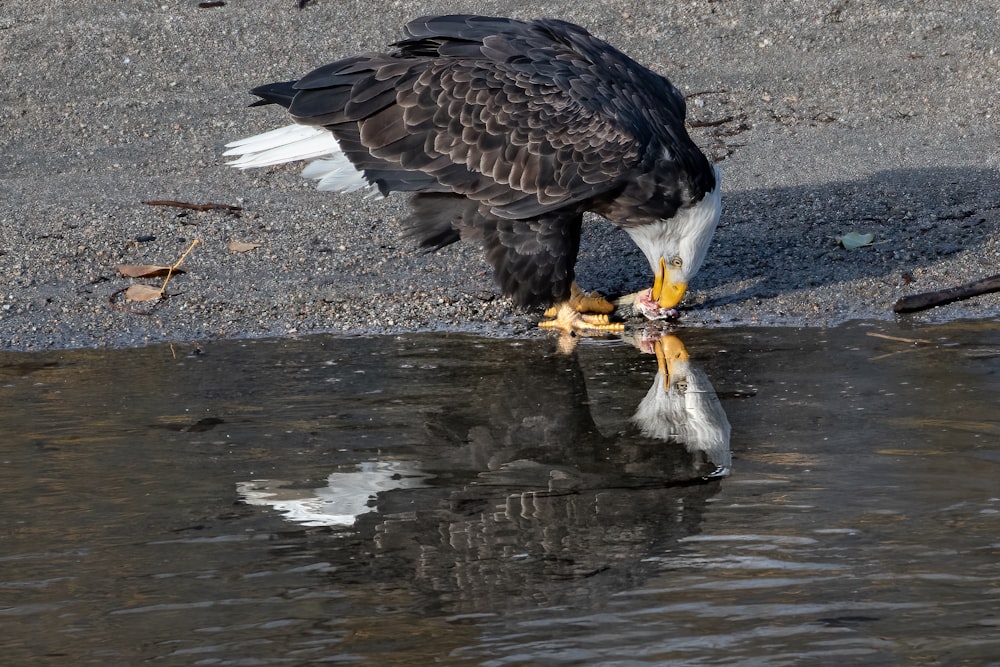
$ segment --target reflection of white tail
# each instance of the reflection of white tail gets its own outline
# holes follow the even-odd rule
[[[731,465],[730,424],[714,389],[705,373],[686,360],[677,360],[672,363],[672,375],[667,386],[662,373],[658,372],[650,389],[639,405],[632,419],[643,435],[655,439],[681,443],[692,453],[700,451],[720,469],[716,476],[728,475]]]
[[[358,464],[358,471],[331,473],[327,479],[327,486],[314,489],[294,488],[295,482],[262,479],[237,483],[237,490],[241,498],[248,504],[272,507],[284,515],[287,520],[310,526],[352,526],[360,515],[377,511],[373,501],[378,493],[395,489],[423,487],[427,475],[421,471],[417,463],[410,461],[376,461]]]
[[[371,185],[360,171],[355,168],[342,151],[334,135],[327,129],[294,124],[226,144],[225,156],[240,156],[227,164],[236,168],[245,169],[269,166],[298,161],[311,160],[302,173],[303,177],[318,180],[317,188],[324,191],[351,192]]]

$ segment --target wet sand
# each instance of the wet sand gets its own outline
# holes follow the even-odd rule
[[[523,17],[552,16],[579,23],[672,80],[687,96],[693,136],[724,172],[724,213],[704,267],[692,282],[679,326],[696,327],[736,324],[827,326],[854,319],[893,319],[892,304],[901,296],[955,285],[1000,273],[1000,30],[993,0],[888,7],[876,1],[813,3],[759,2],[591,3],[543,2],[527,10],[519,2],[390,3],[373,12],[371,3],[319,0],[300,11],[292,0],[198,8],[198,2],[40,2],[0,7],[0,104],[4,133],[0,178],[0,349],[131,346],[157,342],[332,332],[375,333],[422,330],[473,331],[495,336],[534,334],[538,313],[518,312],[496,289],[478,247],[465,243],[423,256],[398,236],[406,199],[320,193],[291,166],[237,173],[221,157],[224,143],[287,123],[278,107],[247,109],[249,88],[262,82],[292,79],[338,57],[382,47],[400,37],[400,26],[416,15],[460,11]],[[577,273],[582,286],[612,295],[639,290],[652,281],[645,261],[623,232],[595,218],[587,223]],[[196,239],[200,240],[168,287],[169,299],[124,310],[121,291],[134,281],[118,276],[117,264],[171,264]],[[993,294],[905,317],[908,322],[998,317],[1000,296]],[[201,211],[143,203],[156,200],[223,204],[243,209]],[[848,232],[874,233],[874,245],[846,251],[834,239]],[[230,252],[232,241],[262,244],[246,253]]]

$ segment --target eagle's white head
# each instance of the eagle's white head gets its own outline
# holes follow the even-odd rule
[[[694,205],[680,209],[672,218],[626,228],[632,239],[645,255],[655,276],[650,295],[652,301],[662,310],[673,308],[681,301],[690,280],[701,267],[720,217],[721,207],[721,173],[713,166],[716,186]]]

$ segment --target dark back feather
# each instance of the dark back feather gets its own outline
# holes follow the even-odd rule
[[[638,210],[625,217],[669,217],[680,207],[698,199],[715,184],[706,160],[684,131],[684,99],[669,82],[575,25],[552,19],[526,23],[510,19],[457,15],[417,19],[406,26],[407,35],[390,53],[355,56],[321,67],[299,80],[289,110],[299,122],[325,126],[336,135],[350,160],[386,193],[393,191],[454,192],[484,204],[498,217],[522,220],[582,202],[612,200],[642,175],[665,169],[659,181],[675,184],[649,211]]]

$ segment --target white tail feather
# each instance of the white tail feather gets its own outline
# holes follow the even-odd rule
[[[315,136],[321,132],[315,127],[294,124],[228,143],[226,147],[232,149],[225,152],[224,155],[241,155],[252,151],[257,152],[284,145],[296,140]]]
[[[302,171],[302,177],[318,180],[317,189],[323,191],[352,192],[369,185],[369,184],[342,152],[333,156],[312,161]]]
[[[240,156],[227,163],[235,168],[244,169],[263,167],[304,160],[312,160],[302,172],[303,177],[319,180],[318,189],[328,191],[351,192],[371,185],[361,171],[357,170],[343,153],[334,135],[325,129],[295,124],[229,143],[223,156]]]
[[[228,164],[243,169],[268,166],[329,155],[341,151],[333,134],[325,129],[295,125],[285,127],[228,144],[229,150],[223,154],[241,156]]]

